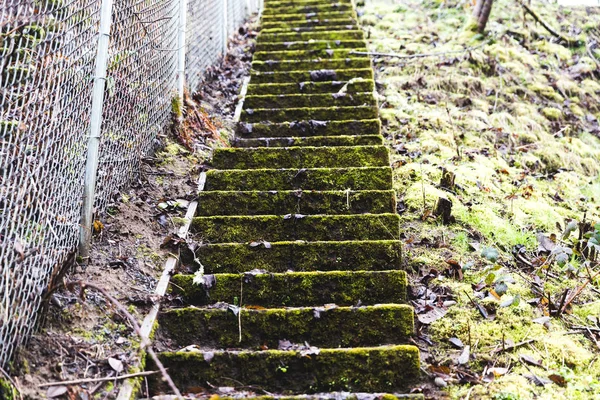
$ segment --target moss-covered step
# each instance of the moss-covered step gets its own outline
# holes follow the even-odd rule
[[[257,39],[257,43],[276,43],[296,41],[327,40],[338,40],[342,41],[355,40],[362,40],[365,38],[363,30],[355,29],[354,30],[320,31],[296,32],[264,33],[260,34]]]
[[[390,162],[389,157],[389,151],[386,146],[349,146],[327,147],[307,147],[259,148],[222,148],[214,150],[212,164],[216,169],[252,169],[275,168],[320,168],[329,167],[333,168],[352,167],[365,167],[388,166]]]
[[[264,0],[264,7],[283,7],[292,5],[297,6],[308,6],[324,4],[329,4],[328,0]],[[335,0],[336,3],[345,4],[352,4],[352,0]]]
[[[330,215],[314,215],[290,214],[283,216],[272,215],[250,216],[223,216],[195,217],[192,222],[191,230],[202,243],[235,243],[258,242],[262,240],[270,242],[300,240],[323,241],[380,240],[399,240],[399,214],[384,214]]]
[[[296,28],[300,28],[322,26],[356,25],[357,23],[355,16],[340,16],[336,17],[320,18],[313,17],[309,19],[292,21],[281,21],[271,20],[262,22],[261,27],[263,29],[287,29],[292,30]]]
[[[348,10],[311,13],[276,14],[270,15],[263,15],[261,19],[263,25],[270,22],[301,22],[316,19],[328,20],[329,19],[335,19],[356,18],[355,10],[349,9]]]
[[[374,81],[370,79],[355,78],[349,81],[333,81],[315,82],[307,81],[295,83],[267,83],[259,84],[249,83],[247,90],[247,96],[256,95],[276,95],[299,94],[320,94],[343,93],[357,93],[372,92],[375,88]]]
[[[307,70],[312,71],[316,70],[329,69],[335,70],[340,69],[354,69],[369,68],[371,64],[369,58],[356,56],[352,58],[320,59],[300,60],[295,60],[273,61],[269,60],[265,61],[254,61],[252,64],[252,69],[256,71],[296,71]]]
[[[339,270],[358,271],[362,270],[377,271],[396,269],[401,269],[402,248],[399,240],[356,240],[354,241],[309,241],[270,242],[266,245],[260,241],[245,243],[238,243],[201,245],[196,248],[194,254],[195,258],[201,262],[206,274],[229,273],[235,273],[262,270],[275,273],[290,271],[334,271]],[[181,258],[188,271],[195,271],[198,267],[191,255],[183,252]]]
[[[301,93],[297,94],[269,95],[249,95],[245,97],[244,106],[247,109],[290,108],[323,107],[341,107],[368,105],[377,105],[373,92],[359,93],[349,93],[308,94]]]
[[[381,393],[360,393],[338,392],[330,392],[326,393],[317,393],[313,395],[292,395],[288,396],[270,395],[251,397],[243,397],[248,400],[423,400],[425,399],[424,395],[420,394]],[[235,400],[240,398],[238,397],[226,397],[220,396],[219,400]],[[194,400],[192,397],[188,400]]]
[[[392,185],[392,171],[390,167],[358,167],[354,168],[301,168],[279,169],[259,169],[247,170],[243,169],[233,170],[208,170],[205,186],[205,190],[293,190],[297,189],[312,190],[388,190]]]
[[[357,25],[353,23],[347,23],[343,20],[341,20],[339,25],[323,25],[309,26],[289,28],[290,27],[282,28],[274,28],[262,29],[260,32],[264,34],[280,33],[287,32],[304,32],[329,31],[337,31],[352,30],[359,29]]]
[[[371,68],[361,68],[357,69],[325,70],[303,71],[279,71],[271,72],[251,71],[251,83],[256,84],[283,83],[293,83],[300,84],[303,82],[320,82],[343,81],[350,81],[354,79],[360,79],[373,80],[373,72]]]
[[[248,348],[258,350],[262,348],[277,348],[280,340],[286,339],[293,343],[309,343],[313,346],[331,348],[369,346],[404,343],[414,330],[414,316],[412,306],[401,304],[380,304],[382,305],[351,307],[343,306],[257,309],[240,308],[241,316],[236,315],[227,308],[206,308],[188,307],[169,310],[159,315],[159,334],[174,342],[176,347],[182,347],[192,344],[213,348]],[[241,338],[239,332],[239,320],[240,316],[242,325]]]
[[[160,360],[167,369],[176,386],[184,392],[200,387],[209,388],[216,386],[230,386],[232,380],[241,386],[255,386],[267,391],[285,394],[296,393],[312,393],[337,390],[375,392],[405,390],[419,377],[420,364],[419,351],[414,345],[396,345],[366,348],[336,349],[323,349],[312,351],[291,350],[241,351],[182,352],[164,352],[157,354]],[[153,393],[169,391],[159,374],[149,375],[150,388]],[[156,369],[151,357],[146,357],[147,371]]]
[[[351,146],[380,145],[384,144],[382,135],[369,135],[351,136],[343,135],[341,136],[318,136],[298,137],[276,138],[251,138],[247,139],[241,138],[236,138],[234,142],[235,147],[282,147],[305,146]]]
[[[263,122],[269,122],[274,123],[290,121],[313,120],[325,121],[342,120],[352,120],[354,116],[356,120],[373,119],[378,118],[379,110],[376,104],[372,104],[367,106],[317,107],[289,108],[277,108],[255,109],[245,108],[242,112],[240,118],[241,122],[248,122],[252,123]]]
[[[353,49],[359,51],[366,51],[366,42],[363,40],[320,40],[302,41],[280,42],[261,42],[256,44],[256,51],[266,52],[275,51],[309,50],[318,49]]]
[[[264,7],[263,14],[265,16],[269,15],[294,14],[321,13],[326,12],[349,11],[353,10],[352,4],[347,2],[343,3],[339,2],[326,2],[328,3],[308,4],[284,4],[286,3],[272,4]]]
[[[381,123],[379,119],[369,119],[367,120],[331,121],[321,121],[315,120],[299,121],[276,123],[252,123],[242,122],[237,124],[236,131],[239,138],[249,138],[280,137],[345,136],[380,135],[381,129]]]
[[[240,283],[243,283],[243,304],[264,307],[278,307],[321,306],[327,304],[335,304],[339,306],[352,306],[357,304],[370,305],[385,303],[405,303],[407,298],[407,276],[404,270],[389,270],[387,271],[356,271],[302,272],[243,274],[235,273],[214,275],[214,283],[209,287],[193,283],[194,275],[186,274],[178,274],[171,277],[171,293],[182,298],[188,304],[200,306],[221,302],[234,304],[236,296],[239,300]]]
[[[395,194],[394,190],[382,190],[380,191],[203,191],[198,194],[198,206],[196,215],[200,216],[221,215],[283,215],[291,213],[312,214],[329,214],[394,213],[396,207]]]

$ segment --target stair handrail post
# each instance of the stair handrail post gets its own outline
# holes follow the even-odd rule
[[[108,53],[110,38],[110,31],[112,19],[113,0],[102,0],[101,3],[98,33],[98,40],[95,64],[95,73],[93,79],[92,100],[86,161],[83,193],[79,243],[79,256],[85,259],[89,257],[93,226],[93,209],[95,197],[99,160],[99,152],[105,87],[107,75]]]
[[[221,42],[222,46],[222,56],[225,57],[227,50],[228,28],[228,0],[222,0],[223,9],[222,18]]]

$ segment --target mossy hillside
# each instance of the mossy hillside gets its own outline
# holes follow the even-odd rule
[[[238,124],[236,131],[239,137],[247,138],[252,137],[258,138],[271,137],[294,137],[331,136],[350,135],[354,136],[365,135],[379,135],[381,130],[381,121],[378,119],[370,119],[368,120],[332,121],[300,121],[277,123],[242,123]]]
[[[244,109],[240,117],[241,121],[253,123],[260,122],[271,122],[273,123],[291,121],[308,120],[329,121],[334,120],[351,120],[353,116],[358,120],[370,119],[374,119],[378,117],[378,108],[376,104],[366,106],[332,107],[278,108],[274,109]]]
[[[318,59],[298,60],[290,60],[276,61],[272,60],[260,61],[253,61],[252,65],[252,69],[256,71],[295,71],[308,70],[331,69],[349,69],[370,68],[370,59],[364,57],[348,55],[351,57],[345,58]]]
[[[333,167],[337,168],[348,167],[366,167],[389,166],[389,150],[384,146],[340,146],[338,147],[300,147],[278,148],[226,148],[216,149],[213,154],[212,165],[218,169],[251,169],[274,168],[314,168]]]
[[[293,213],[306,214],[327,214],[394,213],[396,204],[394,190],[386,191],[203,191],[198,194],[198,201],[197,216],[223,215],[258,215],[279,214],[283,215]]]
[[[285,95],[247,95],[244,100],[244,107],[252,109],[279,108],[283,108],[294,107],[298,108],[313,107],[344,107],[377,104],[372,92],[365,93],[354,93],[336,94],[332,93],[324,94],[308,94],[304,93]]]
[[[229,216],[195,217],[192,223],[191,230],[205,243],[241,243],[264,240],[271,242],[278,241],[307,240],[313,241],[376,240],[399,240],[399,218],[398,214],[354,215],[325,215],[301,216],[297,214],[290,216]]]
[[[336,81],[350,81],[354,79],[360,79],[373,80],[373,70],[370,68],[364,68],[360,69],[347,69],[335,70],[334,73],[320,74],[313,74],[312,71],[292,71],[270,72],[251,71],[251,80],[254,84],[275,83],[294,83],[298,84],[304,82],[317,81],[321,82]],[[318,45],[322,44],[325,42],[314,42],[311,44]],[[349,42],[341,42],[342,44]]]
[[[600,149],[597,132],[599,86],[592,81],[599,71],[585,49],[560,45],[543,27],[516,14],[513,1],[496,0],[485,39],[463,29],[469,14],[454,3],[408,1],[392,6],[381,4],[366,9],[361,23],[371,25],[370,51],[406,53],[410,54],[440,52],[481,45],[468,56],[448,56],[409,60],[376,59],[379,83],[388,108],[382,110],[384,132],[402,152],[393,157],[397,187],[408,210],[403,215],[403,231],[411,243],[440,243],[439,247],[428,245],[410,246],[408,259],[425,271],[452,258],[467,266],[462,283],[447,278],[431,284],[449,286],[457,303],[429,329],[440,364],[452,366],[461,350],[453,350],[447,339],[454,337],[473,344],[468,368],[480,375],[486,366],[509,368],[509,372],[481,385],[459,385],[449,379],[447,392],[450,398],[586,399],[599,397],[597,347],[589,338],[569,332],[572,324],[589,325],[584,304],[598,298],[591,290],[584,289],[573,303],[573,313],[551,318],[549,329],[531,321],[546,314],[543,301],[537,304],[532,300],[540,296],[532,282],[535,275],[514,260],[510,250],[516,245],[525,245],[531,260],[538,246],[535,233],[562,235],[556,224],[565,225],[565,218],[581,220],[585,212],[592,223],[600,219],[598,204],[600,182],[597,177]],[[596,9],[568,9],[532,2],[532,8],[562,34],[575,37],[572,26],[599,25],[600,15]],[[553,264],[539,273],[544,293],[558,303],[565,289],[576,290],[586,281],[587,272],[572,258],[579,278]],[[472,288],[492,273],[515,279],[501,300],[477,299]],[[421,216],[433,208],[439,196],[451,198],[457,223],[444,227],[437,221],[423,224]],[[501,262],[493,267],[468,245],[474,242],[499,248]],[[539,388],[524,376],[534,374],[546,379],[553,372],[566,378],[566,387],[551,383]],[[440,190],[441,167],[456,173],[456,193]],[[488,356],[506,340],[516,343],[532,339],[536,341],[513,350]],[[496,314],[494,320],[482,318],[464,292]],[[542,360],[543,368],[522,364],[520,353]],[[520,304],[500,308],[500,303],[517,294],[521,297]]]
[[[395,270],[391,271],[355,271],[351,273],[347,271],[267,273],[261,274],[243,274],[235,273],[215,275],[215,284],[208,289],[193,283],[194,276],[178,274],[172,277],[171,293],[182,297],[185,302],[192,305],[201,306],[220,302],[233,303],[242,296],[244,305],[267,307],[283,306],[288,307],[311,306],[320,306],[326,304],[335,304],[339,306],[352,306],[357,304],[370,305],[386,303],[405,303],[407,299],[407,280],[405,271]]]
[[[234,379],[242,385],[257,386],[264,390],[285,394],[298,393],[312,393],[337,390],[375,392],[405,390],[418,378],[420,365],[418,349],[414,346],[399,345],[370,348],[340,349],[321,349],[319,354],[304,356],[298,351],[269,350],[258,352],[245,351],[239,352],[214,351],[211,361],[206,361],[203,352],[163,352],[158,355],[160,360],[168,370],[176,386],[184,391],[192,387],[207,387],[207,381],[212,385],[226,386],[231,384],[230,379]],[[152,392],[164,389],[164,381],[151,374],[149,381]],[[152,360],[147,359],[148,369],[156,368]]]
[[[404,343],[414,330],[413,311],[410,305],[386,304],[385,305],[350,307],[334,307],[273,308],[261,310],[241,308],[242,333],[240,341],[238,316],[227,309],[208,308],[201,309],[193,307],[174,309],[159,314],[159,325],[162,335],[172,340],[177,347],[193,344],[213,348],[245,348],[257,350],[267,348],[277,348],[279,340],[286,339],[294,343],[309,343],[314,346],[331,348],[368,346]]]
[[[208,170],[205,190],[291,190],[295,189],[312,190],[387,190],[392,183],[392,171],[390,167],[359,167],[355,168],[322,168],[268,169],[238,170]]]
[[[272,15],[302,14],[313,13],[335,12],[342,11],[352,11],[353,9],[352,4],[348,2],[343,3],[341,2],[333,2],[329,3],[305,4],[288,4],[282,3],[265,5],[263,12],[263,16]]]
[[[358,29],[351,30],[321,31],[297,32],[265,33],[260,34],[257,39],[257,43],[277,43],[297,41],[326,40],[364,40],[365,37],[363,31]]]
[[[265,52],[276,52],[283,51],[304,50],[337,49],[353,49],[359,51],[366,51],[366,42],[363,40],[312,40],[308,41],[295,41],[278,43],[276,42],[265,42],[257,43],[256,47],[256,51]]]
[[[344,135],[342,136],[320,136],[298,137],[276,138],[248,138],[250,139],[239,138],[234,141],[235,147],[281,147],[304,146],[361,146],[384,145],[383,138],[381,135],[371,135],[349,136]]]
[[[402,250],[401,243],[396,240],[316,241],[268,242],[270,246],[266,246],[260,240],[248,243],[235,243],[203,245],[195,250],[196,259],[200,261],[204,267],[204,272],[208,274],[245,272],[255,270],[265,270],[270,272],[303,271],[325,271],[348,270],[352,271],[401,269]],[[199,266],[191,259],[187,259],[185,253],[182,253],[182,262],[192,264],[191,270],[196,270]]]
[[[339,19],[356,18],[356,13],[352,10],[346,10],[344,11],[339,11],[321,12],[317,14],[311,13],[297,13],[291,14],[269,15],[263,15],[261,19],[262,25],[264,26],[270,22],[304,22],[313,19],[325,20],[332,19]]]
[[[287,83],[268,83],[256,84],[251,82],[248,86],[247,92],[247,96],[262,95],[289,95],[298,94],[309,95],[322,94],[345,93],[349,94],[360,93],[373,92],[375,88],[373,79],[354,78],[349,81],[337,81],[315,82],[310,81]]]
[[[320,27],[324,27],[333,25],[337,26],[342,25],[356,25],[357,22],[355,17],[349,16],[335,16],[323,19],[317,18],[303,19],[292,21],[275,21],[277,20],[262,21],[261,26],[262,29],[284,29],[291,30],[299,28]]]

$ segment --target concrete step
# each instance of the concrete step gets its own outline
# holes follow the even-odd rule
[[[298,189],[307,190],[389,190],[392,186],[392,172],[391,167],[380,167],[332,168],[301,168],[279,169],[255,169],[247,170],[243,169],[231,170],[211,170],[207,172],[205,190],[259,190],[263,191],[276,190],[294,190]]]
[[[282,216],[273,215],[251,216],[222,216],[194,217],[190,230],[195,234],[195,238],[203,243],[240,243],[255,242],[263,240],[269,242],[302,240],[309,241],[387,240],[399,240],[399,216],[395,214],[336,215],[309,215],[293,214]]]
[[[293,213],[300,213],[305,215],[316,214],[326,214],[337,215],[341,214],[382,213],[394,213],[396,208],[395,193],[392,189],[383,191],[203,191],[198,194],[198,201],[197,216],[223,215],[265,215],[269,214],[282,215]]]
[[[252,169],[275,168],[322,168],[371,167],[386,166],[390,165],[389,152],[386,146],[340,146],[336,147],[293,147],[271,148],[224,148],[216,149],[213,154],[212,165],[218,169]]]
[[[236,138],[233,144],[237,147],[282,147],[305,146],[358,146],[383,145],[383,137],[380,135],[367,135],[353,136],[341,135],[339,136],[320,136],[298,137],[269,138]]]
[[[222,302],[234,304],[236,296],[239,301],[240,282],[243,282],[243,300],[245,305],[268,307],[322,306],[326,304],[335,304],[339,306],[371,305],[386,303],[405,303],[407,299],[407,281],[406,272],[402,270],[388,270],[384,271],[346,271],[312,272],[256,273],[231,273],[214,275],[214,283],[209,287],[194,283],[194,274],[177,274],[172,277],[171,293],[181,298],[187,304],[201,306]]]

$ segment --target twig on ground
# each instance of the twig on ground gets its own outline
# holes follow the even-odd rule
[[[86,383],[104,382],[108,381],[128,379],[133,377],[146,376],[158,373],[160,371],[142,371],[142,372],[127,374],[114,377],[108,377],[90,378],[80,379],[65,381],[61,381],[45,383],[39,384],[38,387],[43,387],[67,385],[72,385]]]
[[[516,1],[523,7],[525,11],[533,17],[535,21],[539,23],[543,27],[550,33],[557,38],[567,43],[568,44],[572,44],[574,41],[568,38],[557,32],[546,23],[527,5],[521,0]]]
[[[108,293],[101,287],[91,283],[83,281],[69,281],[66,285],[67,288],[73,288],[78,285],[82,291],[88,288],[94,289],[104,295],[131,323],[136,333],[140,338],[140,349],[144,350],[145,349],[151,357],[167,383],[176,396],[182,397],[181,393],[175,385],[173,381],[163,365],[160,361],[150,345],[149,339],[143,336],[139,325],[136,319],[127,310],[124,305],[111,295]]]
[[[19,399],[21,400],[23,399],[22,394],[20,389],[16,383],[8,373],[1,367],[0,368],[0,372],[11,384],[15,389],[17,392],[19,396]]]
[[[491,353],[498,354],[515,349],[524,345],[537,341],[537,339],[530,339],[512,345],[510,346],[504,346],[500,348],[493,351]]]
[[[449,54],[454,54],[470,52],[471,51],[484,46],[488,42],[486,41],[476,46],[468,47],[464,49],[458,50],[453,50],[441,52],[429,53],[406,54],[390,53],[374,52],[366,51],[368,52],[356,51],[350,51],[350,53],[348,54],[373,56],[390,57],[403,59],[420,58],[442,56]]]

